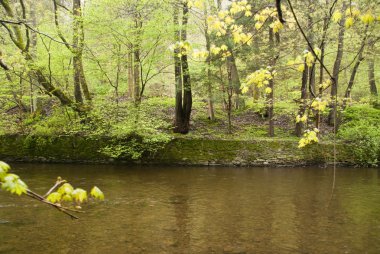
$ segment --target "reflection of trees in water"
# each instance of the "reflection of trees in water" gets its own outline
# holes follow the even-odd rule
[[[176,230],[174,231],[175,235],[173,236],[175,240],[174,247],[182,253],[189,250],[190,246],[190,234],[188,226],[189,220],[189,186],[186,184],[173,185],[175,195],[171,196],[169,201],[173,205],[175,218]]]

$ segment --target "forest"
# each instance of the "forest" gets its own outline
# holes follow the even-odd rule
[[[380,5],[378,0],[164,0],[1,0],[0,11],[0,113],[0,135],[49,136],[90,136],[125,137],[132,141],[131,146],[109,145],[101,151],[115,158],[126,153],[133,159],[138,159],[146,151],[154,151],[176,137],[211,140],[250,140],[265,139],[294,140],[300,149],[322,142],[346,142],[352,149],[361,166],[378,166],[380,155],[380,102],[379,97]]]

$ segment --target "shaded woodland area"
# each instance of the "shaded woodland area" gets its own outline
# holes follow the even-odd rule
[[[186,134],[190,138],[253,140],[259,138],[297,139],[301,148],[323,140],[330,141],[337,138],[354,144],[364,165],[377,165],[380,152],[380,135],[378,131],[380,117],[378,88],[379,74],[380,7],[378,0],[302,0],[238,0],[234,1],[210,0],[39,0],[1,0],[0,13],[0,67],[0,107],[1,113],[0,134],[47,135],[79,135],[128,136],[143,144],[139,149],[148,150],[167,142],[177,135]],[[107,152],[113,155],[129,152],[133,155],[135,148],[111,147]]]

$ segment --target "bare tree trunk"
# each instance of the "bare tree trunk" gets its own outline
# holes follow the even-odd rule
[[[298,114],[301,118],[305,113],[306,108],[307,92],[307,88],[309,72],[309,68],[305,62],[304,66],[304,70],[302,75],[301,94],[300,104],[298,112]],[[295,132],[295,133],[298,137],[302,136],[304,125],[301,121],[296,123]]]
[[[134,57],[133,66],[133,73],[134,83],[133,94],[135,103],[138,104],[141,102],[141,67],[140,54],[142,26],[143,25],[141,15],[137,12],[134,17],[135,26],[136,32],[136,41],[133,46],[133,59]]]
[[[30,109],[31,113],[36,112],[37,110],[37,97],[36,99],[34,88],[36,84],[35,85],[35,80],[33,79],[33,75],[29,74],[30,92]],[[37,33],[31,33],[30,38],[30,53],[33,59],[36,57],[37,45]],[[37,27],[37,23],[36,8],[35,4],[31,3],[30,6],[30,15],[31,23],[33,27]]]
[[[369,82],[370,90],[371,95],[377,99],[378,93],[375,76],[375,53],[368,58],[368,78]],[[375,42],[372,40],[369,41],[369,46],[370,52],[375,52],[375,50],[374,46]]]
[[[174,132],[179,133],[181,133],[182,125],[182,117],[183,113],[182,106],[182,75],[181,60],[179,56],[180,50],[177,46],[174,50],[174,60],[175,82],[175,115]],[[180,41],[179,17],[179,11],[177,6],[174,6],[174,23],[175,29],[174,40],[176,43]]]
[[[129,50],[131,51],[128,54],[128,63],[127,67],[128,71],[128,94],[127,92],[128,97],[129,97],[133,98],[134,94],[134,82],[133,69],[134,71],[133,64],[133,59],[132,46],[131,46]]]
[[[214,110],[213,95],[212,90],[211,71],[211,45],[209,32],[207,19],[205,19],[205,29],[204,33],[206,41],[206,47],[208,54],[206,62],[207,62],[207,85],[208,105],[208,116],[211,121],[215,120]],[[204,13],[206,18],[208,16],[207,7],[206,7]]]
[[[134,51],[134,69],[133,73],[134,81],[134,89],[133,87],[134,95],[134,100],[137,104],[141,102],[140,91],[140,50],[138,45],[136,45]]]
[[[372,96],[378,96],[378,91],[376,83],[375,74],[375,59],[371,57],[368,62],[368,76],[369,80],[370,90]]]
[[[72,50],[74,53],[73,61],[74,73],[74,94],[76,102],[80,104],[83,104],[82,90],[85,98],[89,101],[91,100],[91,97],[86,80],[83,67],[83,61],[82,59],[84,43],[84,35],[83,20],[82,13],[81,0],[73,0],[73,45]]]
[[[270,137],[274,137],[274,86],[274,82],[273,77],[269,82],[268,88],[270,88],[270,93],[267,93],[266,99],[268,120],[268,134]],[[274,35],[273,28],[269,28],[269,46],[272,53],[271,54],[270,65],[273,67],[275,65],[276,59],[274,52],[275,48],[274,47],[275,42],[274,39]],[[277,38],[278,43],[280,41],[280,37],[278,35]]]
[[[336,58],[334,63],[333,72],[333,77],[334,81],[332,82],[331,89],[331,94],[330,92],[332,103],[331,101],[330,107],[330,111],[329,115],[328,120],[329,125],[334,125],[335,121],[337,117],[337,106],[335,102],[338,95],[339,76],[341,64],[343,56],[344,43],[345,27],[345,18],[342,18],[340,22],[339,23],[338,46]],[[342,11],[344,13],[346,9],[346,7],[344,4]]]
[[[174,132],[179,133],[185,134],[189,132],[190,124],[190,118],[192,106],[192,97],[190,77],[187,56],[185,53],[179,59],[178,54],[180,49],[176,49],[174,53],[175,65],[176,92],[175,122]],[[181,30],[176,29],[175,34],[175,41],[178,42],[180,38],[184,43],[187,39],[187,33],[188,15],[189,9],[186,1],[182,5],[182,23]],[[174,24],[178,27],[179,23],[178,18],[178,11],[175,6],[174,19]]]
[[[234,89],[233,88],[232,69],[231,63],[227,61],[227,73],[228,77],[227,96],[227,101],[225,101],[226,109],[227,109],[228,123],[228,134],[232,134],[232,121],[231,117],[232,111],[232,98]]]
[[[244,107],[244,100],[241,100],[240,96],[241,94],[240,86],[241,86],[240,80],[237,67],[236,64],[236,60],[234,56],[233,51],[232,49],[229,49],[230,56],[227,57],[228,66],[229,66],[231,74],[231,78],[234,94],[235,92],[235,100],[234,105],[236,109],[238,109]]]

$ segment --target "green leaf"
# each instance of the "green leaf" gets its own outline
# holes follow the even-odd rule
[[[76,189],[72,192],[72,194],[73,198],[78,202],[82,203],[83,202],[87,200],[87,192],[85,190],[78,188]]]
[[[1,183],[3,181],[5,176],[6,176],[8,171],[10,170],[10,166],[6,163],[2,161],[0,161],[0,179]]]
[[[50,194],[49,195],[46,199],[48,201],[52,203],[58,203],[60,202],[62,198],[62,194],[58,192],[54,192]]]
[[[20,196],[22,194],[27,192],[27,185],[20,179],[18,175],[12,174],[6,174],[3,179],[3,181],[2,188],[7,191],[13,193],[11,194],[16,194]]]
[[[61,195],[68,194],[66,195],[71,195],[71,193],[72,193],[74,189],[72,185],[68,183],[63,184],[58,190],[58,193],[63,194]]]
[[[64,194],[62,197],[62,201],[65,201],[70,202],[74,199],[73,198],[72,196],[68,194]]]
[[[90,193],[92,197],[96,198],[94,199],[104,200],[104,194],[98,187],[94,186],[91,191]]]
[[[5,170],[3,171],[8,172],[10,170],[10,166],[6,163],[2,161],[0,161],[0,169]]]

